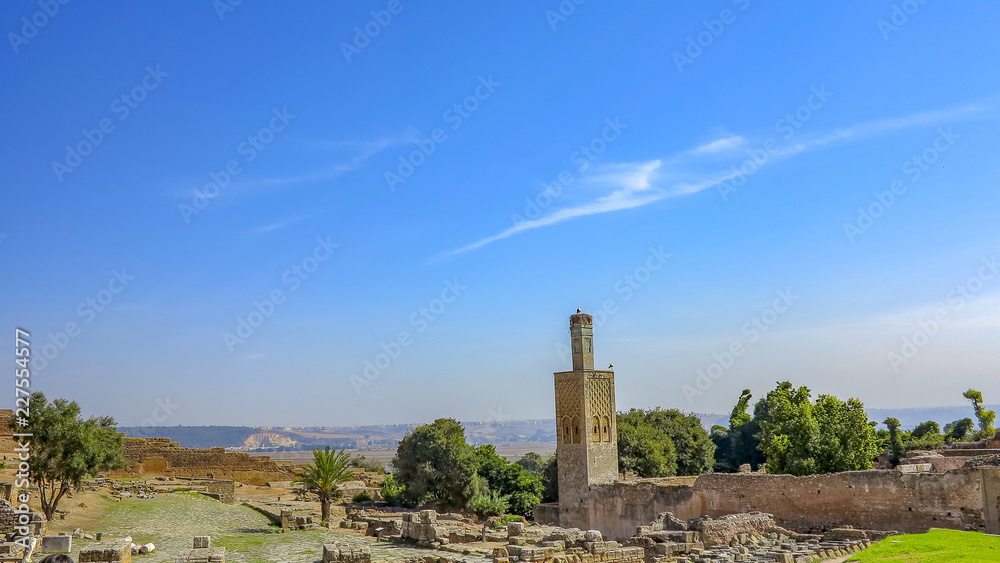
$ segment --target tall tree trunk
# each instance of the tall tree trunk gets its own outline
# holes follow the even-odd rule
[[[321,520],[324,525],[328,524],[329,520],[330,512],[330,506],[331,500],[329,494],[320,494],[321,510]]]

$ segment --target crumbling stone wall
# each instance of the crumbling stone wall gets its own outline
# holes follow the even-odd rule
[[[226,479],[259,486],[265,485],[270,481],[288,481],[294,479],[294,470],[288,465],[280,465],[266,456],[254,457],[242,452],[226,452],[224,448],[197,449],[180,447],[166,438],[134,438],[124,437],[124,455],[129,464],[127,469],[108,473],[109,477],[132,477],[165,476]]]
[[[10,409],[0,409],[0,449],[3,459],[11,459],[16,457],[15,451],[16,443],[13,436],[14,431],[10,425],[14,412]]]
[[[824,529],[847,526],[908,532],[923,532],[933,527],[986,531],[999,524],[988,522],[986,518],[1000,518],[986,513],[987,499],[1000,496],[998,473],[1000,468],[973,468],[967,467],[940,474],[926,473],[906,474],[893,470],[848,472],[802,477],[760,474],[711,474],[699,476],[692,484],[679,485],[667,480],[645,480],[591,486],[589,500],[589,522],[561,524],[602,530],[608,537],[623,538],[631,536],[638,526],[652,522],[661,512],[671,512],[682,519],[757,511],[771,513],[781,525],[795,530]]]

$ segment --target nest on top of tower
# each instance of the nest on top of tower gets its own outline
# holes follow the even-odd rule
[[[577,324],[593,324],[593,316],[589,314],[583,313],[579,313],[571,315],[570,320],[570,325]]]

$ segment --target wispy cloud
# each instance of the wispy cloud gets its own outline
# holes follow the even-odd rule
[[[666,198],[690,195],[718,186],[740,174],[735,168],[710,170],[691,173],[686,170],[698,165],[706,157],[734,153],[745,158],[742,150],[751,143],[740,135],[729,135],[677,153],[669,157],[645,162],[611,164],[586,170],[581,183],[601,187],[612,192],[593,201],[555,210],[540,218],[520,222],[495,234],[442,254],[437,258],[445,258],[468,252],[521,233],[580,217],[641,207]],[[798,154],[842,143],[912,127],[937,125],[976,118],[997,117],[986,113],[997,105],[995,99],[989,103],[975,104],[938,111],[922,112],[901,117],[871,121],[811,137],[773,152],[765,162],[758,164],[758,168],[776,163]]]
[[[393,146],[411,143],[417,138],[411,134],[382,138],[371,141],[351,141],[306,139],[299,142],[303,149],[308,153],[329,152],[337,163],[305,171],[301,170],[279,175],[259,176],[249,176],[247,172],[233,180],[233,185],[227,189],[227,193],[246,195],[258,194],[272,189],[319,182],[336,178],[348,172],[359,169],[366,160]],[[198,180],[175,190],[174,199],[190,200],[193,187],[199,187],[203,181]]]
[[[256,235],[276,231],[291,225],[318,215],[323,212],[319,211],[286,219],[260,227],[249,230],[249,234]]]
[[[746,145],[746,141],[742,136],[735,135],[718,139],[701,145],[687,151],[686,154],[695,155],[717,154],[741,149]]]

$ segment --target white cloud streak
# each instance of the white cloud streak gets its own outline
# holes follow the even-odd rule
[[[543,217],[518,223],[497,233],[440,255],[439,259],[466,253],[521,233],[580,217],[641,207],[667,198],[691,195],[719,185],[740,174],[734,169],[697,174],[695,179],[664,184],[664,180],[673,175],[680,175],[684,167],[693,164],[692,160],[708,155],[715,156],[738,152],[747,146],[747,140],[742,136],[730,135],[678,153],[668,158],[635,163],[621,163],[602,166],[584,176],[582,182],[614,190],[609,194],[590,202],[555,210]],[[913,127],[939,125],[981,116],[995,104],[973,104],[945,110],[922,112],[901,117],[871,121],[810,138],[772,153],[766,162],[758,167],[770,165],[795,155],[843,142],[849,142],[876,135]],[[668,170],[663,170],[666,162]]]

